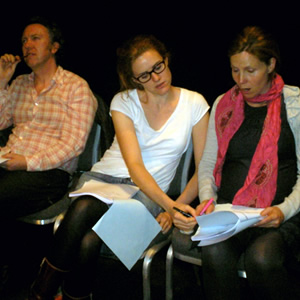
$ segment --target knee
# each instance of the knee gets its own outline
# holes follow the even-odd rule
[[[70,210],[74,211],[76,213],[83,213],[86,211],[87,211],[94,201],[99,201],[92,197],[79,197],[81,198],[77,198],[71,205]]]
[[[253,270],[256,270],[256,272],[273,272],[271,271],[282,269],[285,260],[284,257],[284,252],[282,248],[280,247],[273,247],[267,244],[263,247],[259,246],[259,248],[254,250],[248,251],[245,254],[245,265],[246,269],[249,268]]]
[[[102,243],[102,241],[96,233],[92,230],[90,230],[83,238],[81,242],[80,249],[80,255],[81,260],[88,261],[92,260],[93,262],[98,257]]]
[[[88,196],[84,197],[81,197],[76,199],[71,205],[69,209],[69,211],[73,214],[77,216],[83,216],[92,212],[96,212],[100,215],[104,214],[107,210],[108,208],[106,204],[104,202],[100,201],[94,197]]]
[[[221,266],[225,266],[229,260],[228,259],[228,254],[222,246],[221,248],[221,244],[213,244],[215,245],[206,246],[202,248],[202,256],[203,266],[207,268],[213,268]]]

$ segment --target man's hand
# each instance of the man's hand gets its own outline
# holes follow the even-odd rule
[[[0,57],[0,87],[1,89],[5,88],[8,83],[12,77],[15,71],[17,65],[21,60],[22,59],[18,56],[15,56],[11,54],[6,54]]]
[[[5,158],[9,159],[0,166],[10,171],[23,170],[27,170],[27,162],[24,156],[13,153],[9,153],[2,156],[4,158]]]

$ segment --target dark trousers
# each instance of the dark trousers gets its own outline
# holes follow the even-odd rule
[[[14,219],[40,210],[49,206],[53,203],[57,201],[67,192],[70,176],[67,172],[57,169],[46,171],[33,172],[21,171],[8,171],[0,167],[0,218]]]

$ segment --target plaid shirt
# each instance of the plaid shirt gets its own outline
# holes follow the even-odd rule
[[[24,155],[27,162],[27,171],[40,171],[58,168],[62,169],[72,174],[77,166],[78,156],[83,150],[90,130],[92,125],[97,107],[97,101],[85,80],[78,76],[59,67],[58,68],[50,86],[38,95],[34,87],[34,74],[26,75],[22,75],[16,78],[8,89],[4,90],[0,90],[0,130],[14,125],[13,131],[6,146],[2,148],[2,152],[6,152],[10,151],[14,153]]]

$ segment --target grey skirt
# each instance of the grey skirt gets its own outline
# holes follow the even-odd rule
[[[84,173],[83,173],[79,179],[76,189],[78,189],[82,187],[85,182],[91,180],[91,179],[110,183],[114,184],[121,184],[119,183],[125,184],[136,185],[132,182],[131,178],[124,178],[116,177],[100,173],[89,171]],[[135,199],[139,201],[144,204],[144,205],[153,216],[156,217],[162,212],[163,212],[163,209],[157,204],[148,197],[141,191],[138,191],[133,197],[133,199]]]

